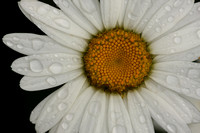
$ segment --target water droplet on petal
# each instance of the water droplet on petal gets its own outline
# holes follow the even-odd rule
[[[174,21],[174,17],[170,16],[168,19],[168,22],[173,22]]]
[[[174,125],[170,124],[168,124],[167,127],[168,131],[172,133],[176,133],[176,127]]]
[[[197,95],[200,96],[200,88],[196,90]]]
[[[61,103],[58,105],[58,109],[61,111],[65,109],[66,107],[67,109],[67,105],[65,103]]]
[[[67,129],[69,125],[68,124],[64,122],[65,123],[61,123],[63,124],[61,125],[63,129]]]
[[[146,120],[144,116],[142,114],[140,117],[139,115],[139,120],[141,123],[145,123]]]
[[[179,79],[177,77],[173,76],[169,76],[171,75],[167,76],[166,81],[168,84],[173,85],[178,85],[179,83]]]
[[[165,5],[165,10],[167,11],[171,11],[171,6],[167,5],[166,7]]]
[[[174,7],[177,7],[181,5],[182,4],[182,0],[176,0],[174,3]]]
[[[95,116],[98,115],[99,111],[100,113],[101,106],[100,102],[94,101],[89,104],[89,108],[88,109],[90,110],[88,110],[90,114]]]
[[[73,119],[74,115],[72,114],[67,114],[69,115],[65,115],[67,116],[65,117],[67,121],[71,121]]]
[[[58,74],[62,72],[63,68],[62,64],[58,63],[53,63],[55,64],[52,64],[49,68],[50,71],[55,74]]]
[[[62,4],[67,8],[69,8],[69,4],[67,0],[62,0]]]
[[[184,8],[180,8],[179,11],[181,13],[185,12],[184,11]]]
[[[32,46],[34,50],[40,50],[42,47],[43,49],[44,43],[41,39],[33,39],[32,42]]]
[[[181,37],[176,37],[175,36],[174,41],[176,44],[180,44],[181,42]]]
[[[63,89],[59,91],[58,94],[58,98],[64,99],[65,98],[68,96],[68,89]]]
[[[61,19],[56,19],[54,20],[57,25],[63,28],[65,28],[69,29],[70,27],[70,22],[69,24],[68,20],[63,19],[59,18]]]
[[[127,133],[126,127],[120,125],[116,125],[118,126],[113,127],[112,132],[113,133]]]
[[[19,44],[18,43],[17,48],[21,49],[24,48],[23,45]]]
[[[57,80],[53,77],[49,77],[45,80],[51,85],[56,85],[57,84]]]
[[[8,42],[5,42],[6,45],[10,47],[14,46],[13,45],[13,42],[12,44],[9,40]]]
[[[34,72],[42,72],[43,70],[43,66],[39,60],[34,60],[30,61],[30,69]]]
[[[48,13],[50,9],[49,6],[45,5],[40,7],[39,7],[37,11],[39,13],[37,14],[44,15]]]
[[[47,112],[51,112],[52,110],[52,108],[51,107],[47,107],[47,110],[46,108]]]
[[[161,32],[161,27],[156,27],[155,31],[156,29],[156,32],[159,32],[157,33]]]
[[[13,41],[18,41],[21,40],[17,37],[13,37]]]

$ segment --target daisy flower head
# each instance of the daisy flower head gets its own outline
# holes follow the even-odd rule
[[[38,104],[32,112],[30,117],[30,121],[35,124],[36,132],[43,133],[48,131],[51,133],[155,133],[152,118],[167,132],[172,133],[192,133],[187,124],[200,122],[200,112],[190,102],[185,99],[185,96],[200,100],[200,64],[194,61],[200,57],[200,3],[194,3],[194,0],[53,0],[59,8],[54,7],[37,0],[22,0],[18,2],[19,7],[26,17],[42,30],[47,35],[40,35],[29,33],[16,33],[8,34],[3,37],[3,42],[9,47],[27,56],[15,60],[12,64],[12,70],[25,76],[20,80],[20,85],[22,89],[30,91],[35,91],[47,89],[62,85],[62,87],[51,94]]]

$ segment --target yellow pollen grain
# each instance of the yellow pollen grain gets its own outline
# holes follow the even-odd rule
[[[116,92],[121,93],[126,91],[131,88],[135,88],[142,84],[144,78],[148,75],[152,61],[151,55],[147,50],[146,42],[140,37],[140,35],[133,32],[127,31],[123,31],[125,30],[117,28],[115,29],[109,30],[99,34],[89,41],[88,49],[83,58],[85,67],[85,70],[91,84],[92,85],[98,88],[102,88],[111,92]]]

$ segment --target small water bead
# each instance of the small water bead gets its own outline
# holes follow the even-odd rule
[[[55,19],[54,22],[59,26],[63,28],[65,28],[69,29],[70,28],[70,24],[69,21],[64,19],[58,18],[59,19]]]
[[[24,48],[24,46],[20,44],[19,45],[18,43],[17,48],[22,49]]]
[[[66,115],[65,119],[68,121],[71,121],[73,119],[74,115],[73,114],[70,114]]]
[[[145,123],[146,121],[145,117],[142,115],[140,117],[139,115],[139,120],[141,123]]]
[[[171,124],[168,124],[167,126],[167,130],[171,133],[176,133],[177,130],[175,126]]]
[[[177,7],[181,5],[182,4],[182,0],[176,0],[173,5],[175,6],[173,7]]]
[[[63,125],[61,125],[63,129],[67,129],[69,125],[65,122],[63,123],[61,124]]]
[[[175,36],[174,41],[176,44],[180,44],[182,40],[181,37],[176,37]]]
[[[31,71],[36,72],[38,73],[43,71],[43,66],[40,61],[35,59],[35,60],[30,61],[30,67]]]
[[[46,111],[48,112],[52,112],[52,108],[51,107],[47,107]]]
[[[161,27],[157,27],[155,28],[156,32],[159,32],[157,33],[161,32],[162,28],[161,30]]]
[[[63,5],[67,8],[69,8],[70,5],[68,1],[66,0],[61,0]]]
[[[66,107],[67,109],[67,104],[63,103],[61,103],[58,105],[58,109],[61,111],[65,109]]]
[[[168,22],[173,22],[174,21],[174,17],[172,16],[171,15],[168,19]]]
[[[112,133],[127,133],[127,131],[126,127],[125,127],[121,125],[116,125],[118,126],[114,126],[112,130]]]
[[[7,46],[12,47],[14,44],[12,42],[8,41],[6,42],[5,42]]]
[[[167,76],[166,81],[168,84],[175,86],[179,84],[179,79],[177,77],[173,76],[169,76],[171,75]]]
[[[34,39],[30,42],[32,42],[32,48],[35,50],[39,50],[44,47],[44,41],[38,38]]]
[[[167,11],[171,11],[171,6],[167,5],[166,7],[165,5],[165,10]]]
[[[53,77],[49,77],[45,80],[51,85],[56,85],[57,84],[57,80]]]
[[[40,7],[37,9],[38,14],[43,15],[47,14],[49,12],[50,8],[49,6],[45,5]]]
[[[63,65],[59,63],[56,63],[52,64],[49,68],[49,69],[52,73],[57,74],[61,73],[63,69]]]
[[[13,41],[18,41],[21,40],[17,37],[13,37]]]
[[[180,8],[179,11],[181,13],[185,12],[184,11],[184,8]]]
[[[57,96],[58,94],[58,98],[64,99],[65,98],[68,96],[68,89],[62,89],[58,92]]]

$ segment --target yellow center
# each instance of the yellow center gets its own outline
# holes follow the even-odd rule
[[[116,92],[120,93],[125,92],[131,89],[137,88],[143,82],[145,77],[148,75],[152,61],[151,55],[147,50],[147,45],[141,37],[140,35],[133,32],[127,31],[122,30],[124,29],[114,28],[116,29],[109,30],[99,34],[90,40],[88,47],[88,49],[83,58],[84,60],[85,70],[88,78],[91,84],[92,85],[98,88],[101,88],[110,92]]]

